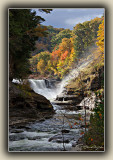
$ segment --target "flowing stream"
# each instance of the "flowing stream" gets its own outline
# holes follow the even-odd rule
[[[80,113],[84,119],[84,110],[72,110],[68,109],[66,105],[61,105],[63,106],[57,105],[52,103],[58,95],[59,95],[63,92],[65,85],[69,83],[69,81],[77,76],[78,76],[80,70],[89,64],[92,60],[92,58],[90,59],[82,61],[84,62],[79,63],[77,69],[72,70],[69,75],[64,78],[61,82],[56,84],[51,82],[52,81],[29,79],[30,84],[32,89],[37,93],[42,95],[49,99],[52,104],[55,111],[55,113],[53,117],[39,122],[40,121],[31,122],[23,127],[22,128],[16,127],[14,127],[10,130],[9,135],[9,151],[32,151],[36,152],[41,151],[64,151],[64,150],[68,151],[72,151],[72,148],[76,146],[77,144],[78,139],[82,136],[81,133],[85,130],[84,127],[81,127],[82,123],[84,123],[79,120],[79,115]],[[89,109],[87,112],[87,121],[89,121],[90,113]],[[79,149],[74,149],[74,151],[77,151],[81,149]]]

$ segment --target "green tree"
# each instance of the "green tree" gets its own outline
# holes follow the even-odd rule
[[[47,30],[46,33],[47,31],[47,36],[41,37],[40,36],[36,42],[36,49],[32,54],[33,56],[41,52],[46,51],[52,52],[52,47],[53,49],[52,44],[52,42],[51,42],[54,37],[61,31],[65,29],[61,28],[55,28],[51,26],[46,26]]]
[[[72,35],[72,31],[68,29],[65,29],[61,31],[56,35],[52,38],[51,42],[53,49],[57,44],[57,46],[61,43],[63,38],[70,38]]]
[[[84,23],[80,23],[75,26],[73,32],[74,40],[75,38],[74,44],[74,48],[76,52],[78,55],[79,56],[83,54],[88,48],[88,47],[94,43],[95,43],[97,35],[98,28],[100,23],[101,23],[102,19],[103,18],[96,18],[90,21],[85,21]],[[75,37],[74,35],[75,33]]]
[[[79,23],[76,27],[75,30],[75,34],[76,36],[74,45],[75,47],[74,48],[77,54],[79,55],[83,53],[84,51],[84,45],[85,43],[83,37],[84,39],[85,34],[85,30],[83,29],[85,29],[83,24]]]
[[[33,11],[29,9],[9,9],[9,77],[11,81],[14,78],[25,78],[30,72],[30,67],[29,60],[31,52],[32,51],[35,49],[35,42],[40,36],[44,36],[46,34],[45,30],[46,30],[45,28],[40,26],[40,23],[44,21],[45,20],[41,17],[40,16],[36,16],[36,11]],[[38,11],[43,11],[47,13],[50,13],[51,9],[41,9]]]

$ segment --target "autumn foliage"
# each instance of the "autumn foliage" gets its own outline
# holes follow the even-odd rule
[[[96,36],[98,36],[97,40],[98,40],[97,44],[99,47],[100,52],[103,53],[104,53],[104,21],[103,19],[102,24],[99,25],[98,35]]]
[[[37,49],[36,52],[40,52],[38,54],[34,55],[30,61],[31,61],[31,69],[39,74],[44,75],[48,74],[49,77],[58,77],[62,79],[65,75],[69,73],[70,70],[74,67],[76,62],[78,61],[81,56],[85,54],[86,51],[88,51],[88,47],[95,44],[96,41],[98,46],[99,46],[99,50],[97,50],[97,55],[99,52],[103,53],[104,51],[104,22],[103,17],[101,18],[94,18],[93,20],[82,23],[77,24],[72,31],[68,29],[58,29],[54,28],[51,26],[47,27],[49,32],[48,31],[49,35],[45,39],[43,38],[38,42],[37,40],[36,45]],[[42,28],[45,29],[47,28]],[[35,62],[35,67],[34,65]]]

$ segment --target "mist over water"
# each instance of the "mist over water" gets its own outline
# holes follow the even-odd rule
[[[70,81],[71,80],[77,77],[82,69],[88,65],[92,61],[93,57],[91,57],[87,59],[84,58],[82,61],[81,60],[78,64],[68,75],[63,78],[65,79],[62,79],[62,81],[58,83],[54,86],[51,85],[50,88],[46,86],[46,84],[45,80],[39,80],[33,79],[29,79],[30,85],[31,88],[37,93],[42,95],[48,99],[48,100],[52,101],[59,95],[64,91],[64,88]]]

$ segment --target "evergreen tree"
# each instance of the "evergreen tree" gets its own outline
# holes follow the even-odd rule
[[[31,50],[32,52],[35,48],[35,41],[40,37],[45,35],[47,33],[45,32],[46,28],[45,27],[41,27],[40,24],[41,22],[45,21],[42,17],[38,16],[36,16],[36,11],[32,11],[31,9],[9,9],[9,77],[11,81],[14,78],[25,78],[30,72],[29,67],[30,69],[29,61]],[[39,11],[50,13],[51,9],[39,9]]]

